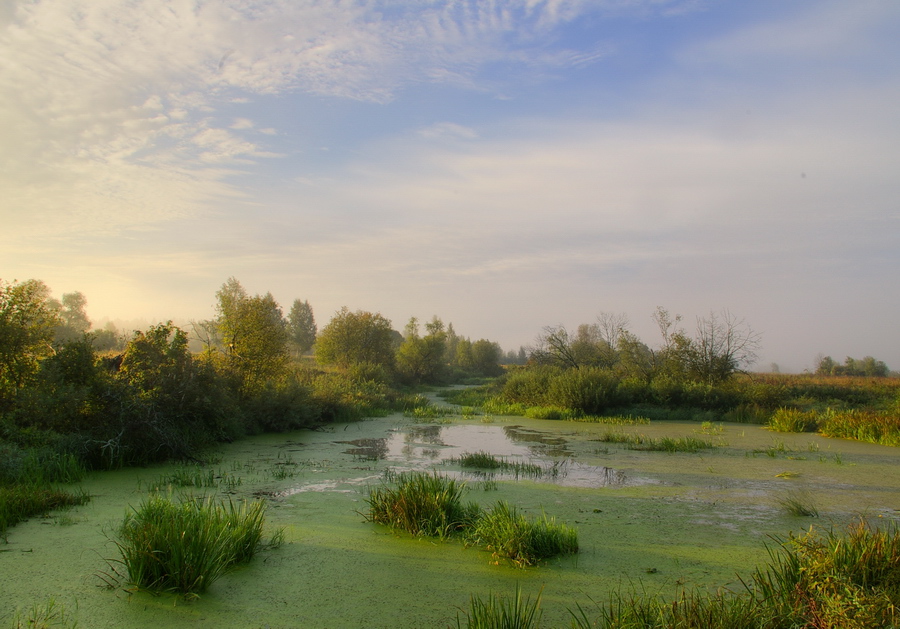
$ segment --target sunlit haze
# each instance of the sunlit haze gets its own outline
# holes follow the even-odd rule
[[[875,357],[900,370],[900,4],[894,0],[758,0],[750,2],[699,0],[302,1],[298,0],[6,0],[0,6],[0,275],[3,280],[42,279],[56,295],[81,290],[92,320],[185,321],[212,317],[216,290],[232,275],[252,294],[271,292],[287,311],[296,297],[310,301],[320,327],[342,306],[382,313],[400,331],[411,316],[452,322],[459,335],[496,340],[506,351],[530,344],[545,325],[592,323],[601,312],[628,314],[632,331],[653,347],[660,343],[651,315],[658,305],[682,316],[689,332],[696,317],[727,308],[763,335],[758,369],[777,363],[787,372],[813,368],[816,355]]]

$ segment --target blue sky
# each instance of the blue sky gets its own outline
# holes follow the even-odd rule
[[[252,293],[272,292],[287,310],[295,298],[309,299],[321,327],[342,306],[381,312],[400,330],[410,316],[439,316],[466,337],[495,339],[507,350],[530,344],[545,325],[590,323],[602,312],[628,314],[632,330],[652,346],[659,341],[650,316],[658,305],[682,315],[689,331],[696,317],[727,308],[762,334],[761,368],[775,362],[788,371],[812,367],[816,354],[874,356],[900,369],[900,73],[900,4],[894,0],[814,1],[612,0],[424,1],[174,0],[15,0],[0,9],[0,279],[42,278],[57,294],[80,290],[92,319],[198,320],[212,316],[215,290],[232,275]]]

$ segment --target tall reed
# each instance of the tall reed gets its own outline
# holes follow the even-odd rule
[[[514,598],[510,598],[491,594],[485,599],[475,596],[471,597],[469,610],[466,614],[466,622],[463,626],[461,619],[457,615],[457,628],[476,629],[532,629],[539,626],[542,613],[540,609],[541,599],[541,592],[533,601],[528,597],[523,597],[520,587],[517,585]]]

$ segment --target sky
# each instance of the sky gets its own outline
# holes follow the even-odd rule
[[[545,326],[590,324],[602,313],[627,314],[631,330],[652,347],[662,342],[651,316],[659,305],[681,316],[685,331],[692,332],[697,318],[728,310],[762,336],[757,369],[813,369],[817,356],[873,356],[900,370],[900,4],[893,0],[129,0],[7,0],[0,4],[0,279],[42,279],[55,294],[82,291],[92,320],[190,321],[213,317],[216,289],[233,276],[252,294],[271,292],[287,311],[295,299],[309,300],[321,329],[341,306],[381,313],[400,331],[410,317],[439,317],[463,336],[496,340],[506,350],[531,345]]]

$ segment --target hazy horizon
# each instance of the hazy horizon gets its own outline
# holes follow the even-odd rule
[[[216,290],[232,275],[251,293],[272,293],[286,311],[296,297],[311,302],[320,329],[341,306],[380,312],[400,331],[410,316],[452,322],[459,335],[496,340],[506,351],[530,344],[545,325],[592,323],[601,312],[628,314],[632,331],[653,347],[660,342],[651,316],[658,305],[681,315],[690,333],[696,317],[728,309],[763,336],[757,369],[777,363],[784,372],[813,368],[816,355],[874,357],[900,370],[900,206],[900,40],[900,3],[890,0],[723,3],[712,0],[565,0],[296,2],[292,0],[141,1],[105,0],[15,0],[0,6],[0,279],[42,279],[57,294],[81,291],[91,320],[185,321],[213,317]]]

